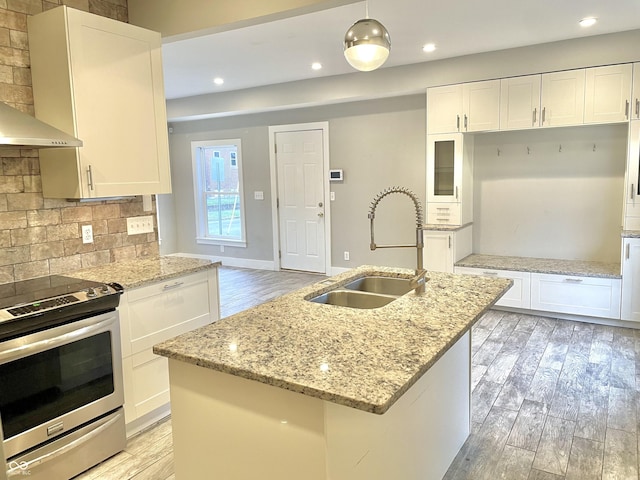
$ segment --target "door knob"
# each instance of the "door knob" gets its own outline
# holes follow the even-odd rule
[[[317,214],[320,218],[324,217],[324,213],[322,212],[320,212]]]

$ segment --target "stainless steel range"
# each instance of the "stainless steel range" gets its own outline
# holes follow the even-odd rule
[[[32,479],[68,479],[124,449],[126,441],[123,408],[123,390],[118,306],[123,287],[116,284],[103,284],[62,276],[50,276],[0,285],[0,414],[9,479],[27,476]]]

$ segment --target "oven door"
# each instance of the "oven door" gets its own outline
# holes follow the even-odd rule
[[[118,311],[112,311],[88,318],[0,343],[0,413],[4,435],[4,454],[9,458],[68,432],[123,405],[122,371]]]

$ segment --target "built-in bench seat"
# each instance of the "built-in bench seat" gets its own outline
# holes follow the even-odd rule
[[[491,276],[513,279],[514,285],[496,305],[497,307],[531,310],[545,312],[620,320],[621,316],[621,268],[619,263],[566,260],[477,254],[472,254],[457,262],[453,268],[456,273]]]

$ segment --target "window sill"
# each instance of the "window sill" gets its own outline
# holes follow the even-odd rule
[[[234,240],[218,239],[210,238],[196,237],[196,243],[199,244],[226,246],[244,248],[248,247],[246,241],[238,240]]]

